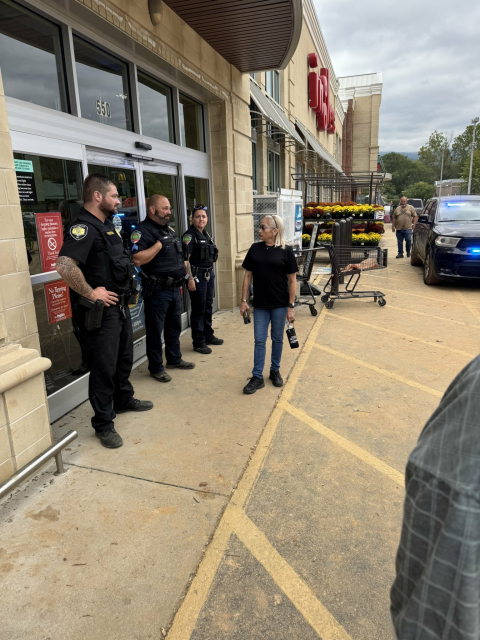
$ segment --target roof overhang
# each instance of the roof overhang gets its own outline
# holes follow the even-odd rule
[[[231,64],[243,73],[285,68],[294,52],[299,41],[302,27],[302,0],[165,0],[163,1],[211,46]]]
[[[303,147],[305,146],[304,142],[295,129],[294,125],[291,123],[281,107],[272,99],[267,95],[263,93],[261,89],[252,78],[250,81],[250,92],[252,100],[257,105],[258,110],[252,111],[252,117],[256,127],[261,126],[261,121],[265,121],[277,127],[282,131],[285,137],[285,144],[289,143],[293,144],[297,143]]]
[[[297,128],[304,137],[311,148],[314,156],[316,155],[320,161],[319,168],[324,168],[336,173],[343,174],[342,168],[333,157],[321,144],[305,126],[297,119],[296,124]]]

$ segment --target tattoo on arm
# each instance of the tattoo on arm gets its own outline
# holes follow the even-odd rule
[[[80,295],[89,298],[93,290],[91,286],[87,283],[83,274],[78,266],[79,262],[67,256],[59,256],[56,265],[56,269],[61,276],[72,289]]]

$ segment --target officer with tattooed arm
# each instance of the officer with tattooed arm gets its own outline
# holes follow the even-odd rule
[[[170,201],[165,197],[157,194],[150,197],[147,203],[147,218],[138,225],[131,235],[133,258],[134,265],[141,268],[142,293],[145,305],[146,347],[149,372],[158,382],[169,382],[172,378],[165,370],[162,355],[162,330],[164,335],[165,347],[166,369],[194,369],[194,363],[184,361],[180,350],[181,316],[181,298],[180,289],[185,283],[185,270],[190,273],[189,263],[184,261],[181,242],[172,228],[168,226],[171,214]]]
[[[135,270],[129,254],[124,248],[122,240],[110,218],[115,214],[120,203],[116,186],[107,176],[95,173],[87,177],[84,184],[84,205],[75,221],[66,227],[64,241],[57,260],[56,269],[70,287],[72,311],[81,335],[81,340],[90,371],[89,386],[89,399],[94,411],[92,425],[102,445],[108,448],[122,447],[123,440],[114,427],[115,414],[130,411],[145,411],[153,408],[153,402],[134,399],[134,391],[129,379],[133,362],[133,334],[128,303],[136,291]]]
[[[203,354],[209,354],[213,352],[209,345],[223,345],[223,340],[215,336],[212,326],[213,304],[215,286],[214,281],[215,277],[213,266],[218,257],[218,250],[213,240],[205,229],[208,222],[207,207],[201,204],[194,206],[191,225],[182,237],[185,259],[190,262],[191,272],[191,277],[188,277],[188,289],[192,307],[190,320],[192,335],[193,349]]]

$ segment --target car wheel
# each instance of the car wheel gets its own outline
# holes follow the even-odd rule
[[[416,246],[415,237],[414,237],[411,250],[411,254],[410,258],[412,267],[413,266],[419,266],[423,263],[418,253]]]
[[[435,285],[440,283],[440,279],[435,275],[434,262],[432,257],[432,253],[430,249],[427,249],[424,265],[424,276],[423,274],[424,283],[428,285]]]

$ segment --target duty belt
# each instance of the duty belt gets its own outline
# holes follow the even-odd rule
[[[152,276],[148,276],[144,273],[140,273],[140,277],[142,281],[142,294],[144,298],[148,298],[152,296],[155,289],[159,286],[163,288],[177,288],[181,286],[184,282],[184,277],[175,280],[171,277]]]
[[[213,266],[208,268],[196,267],[195,265],[191,265],[191,269],[193,277],[195,278],[200,274],[204,273],[204,277],[207,282],[209,281],[211,276],[210,275],[213,270]]]

